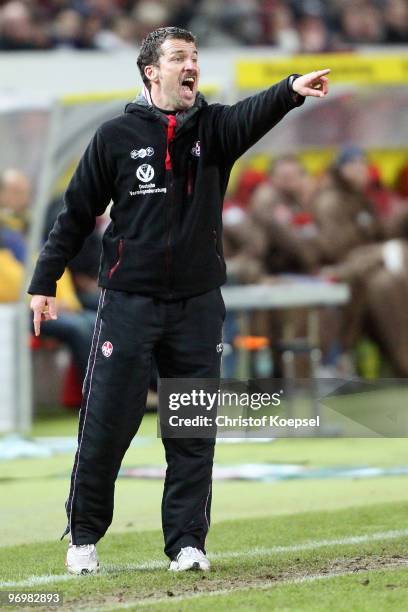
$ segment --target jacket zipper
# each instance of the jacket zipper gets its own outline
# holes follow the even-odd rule
[[[169,211],[168,226],[166,252],[166,265],[168,281],[168,287],[170,291],[172,287],[172,278],[171,271],[172,257],[171,244],[172,230],[173,212],[174,204],[173,181],[173,176],[172,171],[170,171],[169,184]]]
[[[170,143],[174,140],[174,136],[177,122],[175,115],[169,115],[168,120],[166,138],[166,153],[165,166],[166,170],[172,170],[172,163],[169,148]]]
[[[111,278],[121,263],[122,259],[123,251],[123,240],[122,237],[119,241],[118,248],[118,258],[116,262],[111,268],[109,271],[108,276],[110,280]]]
[[[167,238],[166,259],[165,257],[168,280],[169,291],[172,285],[171,278],[171,265],[172,259],[171,246],[172,224],[174,198],[173,189],[173,173],[172,162],[170,152],[170,146],[174,139],[177,122],[175,115],[169,115],[166,136],[166,155],[165,166],[166,170],[169,174],[169,217]]]

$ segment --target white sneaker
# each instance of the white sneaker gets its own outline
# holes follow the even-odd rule
[[[210,562],[202,551],[196,548],[190,547],[183,547],[180,551],[176,558],[170,564],[169,571],[176,571],[199,570],[207,571],[210,570]]]
[[[99,570],[99,563],[96,551],[96,548],[94,544],[79,545],[74,545],[70,543],[68,549],[65,564],[69,573],[80,575],[95,573]]]

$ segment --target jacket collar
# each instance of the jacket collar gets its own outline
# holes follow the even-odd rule
[[[168,121],[168,116],[160,111],[152,102],[149,90],[148,90],[145,85],[142,91],[132,102],[127,104],[125,108],[125,113],[136,113],[140,111],[148,111],[151,115],[167,125]],[[208,105],[203,95],[199,92],[198,92],[193,106],[185,111],[181,111],[176,113],[177,124],[176,133],[183,127],[203,108]]]

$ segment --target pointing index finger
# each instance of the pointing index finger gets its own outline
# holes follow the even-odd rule
[[[34,326],[35,336],[39,336],[40,334],[41,320],[41,311],[37,309],[34,312],[33,322]]]
[[[325,75],[329,73],[330,73],[331,69],[327,68],[319,71],[315,71],[315,74],[317,78]]]

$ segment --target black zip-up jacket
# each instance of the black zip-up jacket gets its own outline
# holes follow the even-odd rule
[[[104,235],[99,277],[100,286],[112,289],[151,295],[164,299],[175,299],[203,293],[225,283],[225,267],[222,245],[222,205],[231,169],[235,161],[293,108],[305,100],[292,91],[288,78],[266,90],[233,105],[208,104],[199,93],[192,108],[175,116],[162,113],[141,97],[126,107],[125,113],[103,124],[97,131],[85,152],[66,191],[64,206],[39,257],[28,293],[55,296],[56,282],[62,275],[67,262],[78,253],[86,237],[94,230],[96,216],[101,215],[112,199],[111,221]]]

